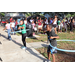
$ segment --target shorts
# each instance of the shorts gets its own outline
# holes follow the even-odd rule
[[[42,28],[42,25],[39,25],[38,28]]]
[[[53,27],[56,28],[58,26],[55,24],[53,24]]]
[[[47,52],[51,52],[51,54],[53,54],[57,53],[57,50],[53,48],[49,45],[47,51]]]

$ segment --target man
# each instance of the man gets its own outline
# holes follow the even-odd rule
[[[38,35],[38,22],[39,16],[38,18],[37,16],[36,21],[37,33]]]

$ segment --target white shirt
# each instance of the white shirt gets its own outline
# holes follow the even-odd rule
[[[30,22],[32,23],[33,20],[31,18]]]
[[[24,22],[25,26],[27,24],[27,20],[25,20]]]
[[[9,23],[5,25],[7,29],[10,29],[10,24]]]
[[[11,27],[15,27],[15,23],[13,22],[10,23]]]
[[[57,24],[57,20],[55,20],[53,24]]]

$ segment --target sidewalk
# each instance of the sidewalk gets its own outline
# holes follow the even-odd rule
[[[3,44],[0,44],[0,57],[3,61],[4,62],[43,62],[45,59],[45,57],[40,54],[40,53],[35,50],[31,44],[27,43],[27,50],[22,50],[21,47],[22,45],[21,36],[13,35],[11,35],[12,39],[12,41],[7,40],[7,34],[4,30],[3,32],[3,27],[0,27],[0,34],[1,32],[0,42]]]

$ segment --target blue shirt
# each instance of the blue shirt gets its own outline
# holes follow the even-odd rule
[[[54,21],[50,20],[50,24],[54,23],[52,22]]]

